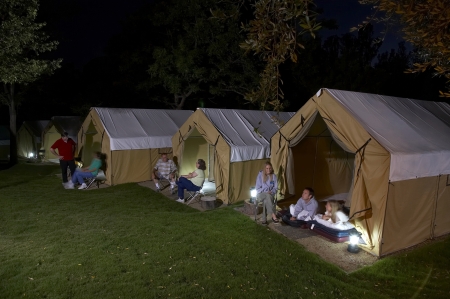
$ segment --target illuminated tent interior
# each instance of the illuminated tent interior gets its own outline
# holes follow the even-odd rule
[[[21,127],[17,132],[17,140],[18,156],[26,158],[34,158],[38,156],[38,153],[42,145],[41,138],[42,138],[42,134],[49,122],[48,120],[43,120],[39,121],[24,121]]]

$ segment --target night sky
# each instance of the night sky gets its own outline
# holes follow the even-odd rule
[[[56,22],[60,44],[55,54],[58,57],[62,57],[66,63],[74,63],[79,69],[92,59],[103,55],[103,51],[109,39],[115,34],[119,33],[121,29],[121,22],[125,19],[127,15],[137,10],[144,4],[153,2],[153,0],[76,0],[78,11],[74,16]],[[325,37],[336,34],[343,34],[349,32],[349,28],[353,27],[364,20],[372,11],[370,6],[364,6],[359,4],[357,0],[316,0],[317,6],[324,9],[323,17],[330,19],[335,19],[338,21],[339,29],[321,33]],[[395,48],[397,43],[401,41],[400,37],[389,34],[381,50],[388,50],[391,48]],[[382,26],[375,26],[377,30],[382,31]]]
[[[155,0],[69,0],[62,1],[58,0],[41,0],[40,21],[46,21],[48,24],[46,29],[50,34],[52,38],[59,41],[58,49],[50,53],[50,58],[63,58],[63,64],[74,64],[76,68],[82,70],[85,65],[94,58],[102,56],[109,39],[121,31],[121,23],[130,14],[137,11],[141,7]],[[316,0],[317,5],[324,10],[322,17],[336,20],[339,26],[338,30],[329,30],[321,31],[320,34],[325,38],[331,35],[339,35],[349,32],[349,28],[353,27],[364,20],[366,16],[371,14],[371,7],[359,4],[357,0]],[[385,51],[396,47],[401,38],[391,33],[383,44],[381,51]],[[0,124],[8,124],[9,120],[7,107],[3,105],[0,109]],[[381,25],[376,25],[375,30],[379,32],[383,29]],[[19,120],[28,115],[20,115],[19,109]],[[40,116],[33,115],[34,120]]]

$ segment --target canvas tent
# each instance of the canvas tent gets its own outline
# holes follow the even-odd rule
[[[428,239],[450,233],[450,218],[446,214],[450,207],[450,106],[444,103],[430,102],[338,90],[322,89],[305,104],[296,114],[272,139],[272,161],[279,177],[283,193],[299,195],[304,186],[313,186],[321,197],[348,193],[347,199],[350,206],[350,216],[367,243],[367,249],[379,257],[415,245]]]
[[[43,132],[49,122],[47,119],[42,121],[24,121],[17,133],[17,140],[18,156],[28,158],[33,157],[37,157],[39,149],[41,148],[42,144],[41,140]]]
[[[193,112],[192,111],[172,110],[101,108],[93,107],[84,121],[78,134],[80,156],[85,165],[90,165],[93,152],[100,151],[107,156],[107,168],[105,173],[107,178],[107,184],[113,185],[130,182],[137,182],[151,180],[152,170],[161,153],[168,153],[171,157],[172,147],[172,137]]]
[[[42,138],[44,153],[44,159],[48,161],[54,162],[58,162],[58,160],[55,156],[51,154],[50,149],[54,142],[60,138],[61,138],[61,133],[67,132],[70,138],[77,142],[77,134],[81,124],[79,116],[54,116],[47,125],[44,129],[42,134]]]
[[[0,126],[0,162],[1,160],[5,161],[9,160],[10,150],[10,133],[9,128],[8,128],[5,126]]]
[[[216,197],[227,203],[232,203],[249,198],[249,188],[255,185],[257,173],[263,168],[264,164],[270,157],[270,138],[278,131],[280,127],[295,114],[290,112],[281,112],[217,109],[198,108],[192,115],[181,127],[172,139],[174,155],[179,162],[182,173],[193,172],[197,159],[202,158],[207,162],[207,169],[206,174],[210,181],[214,181],[216,186]]]

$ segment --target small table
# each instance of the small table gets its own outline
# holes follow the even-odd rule
[[[215,208],[216,208],[216,199],[215,197],[207,196],[203,196],[205,197],[201,197],[201,207],[206,210],[211,210]]]

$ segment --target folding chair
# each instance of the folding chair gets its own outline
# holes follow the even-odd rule
[[[105,182],[106,181],[106,177],[104,171],[100,169],[96,177],[86,179],[86,183],[87,187],[84,189],[86,190],[90,188],[93,184],[95,181],[97,184],[98,189],[100,185],[100,184]]]
[[[188,198],[184,201],[187,203],[185,204],[188,205],[194,202],[199,202],[201,201],[201,197],[206,195],[206,193],[202,191],[204,186],[204,184],[203,182],[202,188],[198,191],[190,191],[186,190],[188,194]]]

